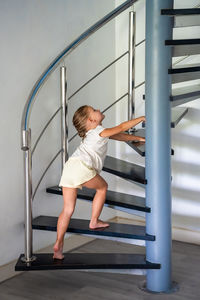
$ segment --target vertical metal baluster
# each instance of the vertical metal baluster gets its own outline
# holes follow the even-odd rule
[[[68,110],[68,106],[66,93],[67,91],[66,70],[66,67],[64,66],[63,65],[60,69],[60,76],[61,100],[62,109],[61,114],[61,140],[63,152],[62,153],[62,170],[64,166],[64,165],[68,158],[68,114],[67,116]]]
[[[28,130],[24,131],[23,132],[24,145],[26,146],[24,153],[24,167],[25,189],[25,204],[24,208],[25,230],[25,248],[24,255],[21,259],[22,261],[27,263],[35,260],[37,258],[34,256],[32,256],[32,164],[31,143],[31,129]]]
[[[135,91],[134,89],[135,85],[135,12],[131,11],[130,13],[129,11],[129,50],[128,69],[128,120],[135,118],[135,99],[134,95]]]

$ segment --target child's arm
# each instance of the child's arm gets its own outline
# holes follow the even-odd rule
[[[130,141],[141,142],[145,142],[145,138],[144,137],[136,136],[130,134],[124,133],[119,133],[114,135],[113,135],[109,137],[111,139],[121,141]]]
[[[142,117],[136,118],[129,121],[124,122],[117,126],[111,128],[107,128],[103,130],[100,134],[101,137],[108,137],[112,136],[121,132],[123,132],[135,126],[141,122],[145,121],[145,117],[143,115]]]

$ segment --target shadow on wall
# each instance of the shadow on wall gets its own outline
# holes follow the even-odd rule
[[[174,148],[178,147],[183,148],[188,148],[192,150],[198,150],[200,146],[200,140],[198,135],[197,135],[197,131],[196,133],[194,132],[194,134],[191,130],[191,135],[187,134],[188,133],[178,132],[173,132],[173,143],[172,143]],[[199,130],[198,134],[199,134],[200,132],[200,127]],[[199,117],[200,119],[200,114]],[[196,134],[196,136],[194,135]]]
[[[184,118],[192,121],[192,123],[198,122],[199,124],[200,113],[200,109],[194,107],[190,107],[188,114],[186,114]],[[200,100],[200,99],[197,99],[191,102],[192,103],[197,104]]]
[[[172,204],[173,218],[173,224],[182,228],[186,228],[190,230],[199,231],[200,233],[200,203],[198,185],[196,190],[174,187],[172,189],[172,196],[173,200]]]
[[[181,160],[174,160],[173,163],[173,173],[178,176],[179,174],[183,176],[183,175],[188,177],[188,181],[189,181],[189,177],[194,177],[198,176],[198,180],[199,179],[200,173],[200,160],[196,162],[198,163],[196,165],[194,162],[190,162]],[[198,183],[197,188],[198,186],[200,190],[200,186]],[[189,182],[188,183],[189,185]]]
[[[198,189],[196,190],[191,190],[182,188],[174,187],[173,186],[172,193],[173,191],[173,196],[179,199],[182,199],[183,201],[188,199],[193,203],[200,204],[199,190]],[[199,213],[200,215],[200,210]]]
[[[200,109],[194,106],[199,106],[199,102],[195,100],[190,103],[190,107],[188,113],[187,113],[177,129],[172,132],[172,136],[173,140],[172,145],[175,150],[175,154],[172,158],[172,186],[173,210],[173,226],[188,230],[188,240],[190,240],[190,235],[200,233],[200,196],[199,198],[200,188],[199,180],[200,176],[200,158],[199,154],[200,144],[200,127],[199,123],[200,115]],[[197,237],[193,240],[200,240]]]

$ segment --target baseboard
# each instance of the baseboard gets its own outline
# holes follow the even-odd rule
[[[197,231],[182,227],[179,227],[174,225],[172,228],[172,240],[180,241],[182,242],[189,243],[193,244],[200,245],[200,231]],[[118,216],[116,216],[114,221],[116,222],[128,224],[140,225],[145,226],[145,220],[143,219],[135,218],[137,219],[131,218],[131,219]]]
[[[172,231],[172,236],[173,240],[179,241],[187,243],[196,244],[196,245],[200,245],[200,232],[184,228],[180,228],[175,226],[173,226]]]

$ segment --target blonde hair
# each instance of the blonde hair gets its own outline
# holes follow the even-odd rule
[[[89,112],[88,107],[90,106],[85,105],[80,107],[79,108],[74,114],[73,119],[73,124],[75,127],[77,131],[79,136],[83,139],[85,138],[87,130],[86,129],[86,122],[89,116]]]

